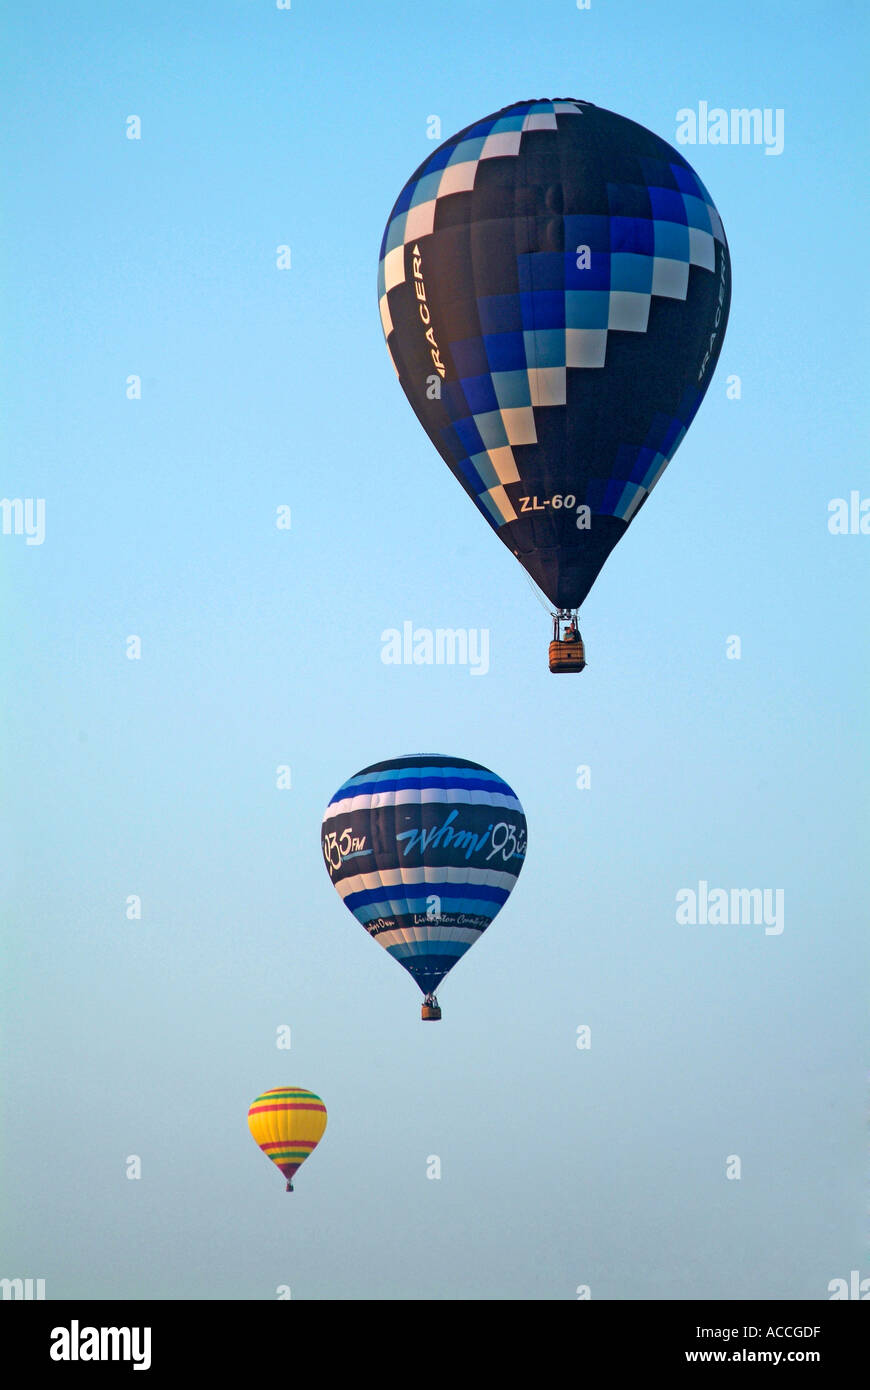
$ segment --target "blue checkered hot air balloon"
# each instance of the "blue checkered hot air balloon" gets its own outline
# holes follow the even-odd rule
[[[333,796],[324,815],[321,832],[322,851],[329,875],[346,906],[371,935],[414,979],[424,994],[423,1019],[437,1019],[441,1016],[435,993],[440,982],[487,928],[506,902],[522,868],[526,847],[526,821],[517,795],[499,776],[477,763],[441,755],[413,755],[373,764],[347,780]]]
[[[730,304],[731,272],[721,220],[707,190],[680,153],[639,124],[583,100],[556,99],[518,102],[466,128],[432,152],[405,185],[387,221],[380,254],[378,304],[393,365],[416,414],[448,466],[488,522],[554,606],[554,634],[573,662],[550,669],[583,669],[576,614],[610,553],[644,503],[688,430],[712,377],[721,348]]]

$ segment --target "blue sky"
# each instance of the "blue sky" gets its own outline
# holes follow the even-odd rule
[[[45,1277],[47,1297],[270,1298],[285,1284],[296,1298],[573,1298],[582,1284],[597,1298],[825,1298],[829,1281],[866,1264],[866,600],[870,538],[828,532],[830,499],[868,493],[863,404],[865,17],[860,5],[642,3],[638,0],[438,5],[294,3],[287,13],[262,4],[4,6],[3,498],[45,498],[45,543],[0,534],[4,712],[2,1277]],[[444,137],[513,100],[578,96],[627,115],[674,142],[681,108],[750,106],[784,111],[783,153],[740,144],[683,148],[720,208],[734,264],[732,315],[716,376],[685,443],[583,607],[589,667],[580,679],[554,680],[545,668],[549,623],[519,568],[454,482],[413,416],[390,367],[376,308],[376,266],[382,228],[402,184],[430,150],[426,119],[438,114]],[[325,803],[343,780],[372,761],[418,751],[446,752],[493,767],[521,796],[529,823],[529,859],[507,908],[442,988],[443,1024],[422,1028],[415,987],[344,910],[322,866],[317,833]],[[290,1197],[247,1133],[245,1110],[258,1091],[289,1082],[323,1096],[330,1126]],[[402,624],[490,630],[490,671],[384,665],[380,634]],[[785,930],[677,924],[676,894],[699,884],[783,889]],[[129,894],[142,895],[142,920],[125,918]],[[291,765],[292,789],[275,789],[278,765]],[[125,658],[128,635],[141,636],[142,660]],[[291,530],[275,529],[278,505],[292,508]],[[125,138],[130,114],[142,118],[142,140]],[[125,397],[130,374],[142,377],[142,400]],[[281,1024],[293,1030],[289,1053],[274,1045]],[[741,377],[741,399],[726,399],[727,375]],[[141,1180],[126,1178],[127,1156],[141,1157]],[[291,246],[291,269],[275,269],[280,244]]]

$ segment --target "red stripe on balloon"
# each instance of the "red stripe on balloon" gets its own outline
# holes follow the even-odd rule
[[[286,1103],[264,1106],[254,1106],[249,1110],[248,1114],[268,1113],[276,1111],[301,1110],[318,1111],[316,1112],[325,1113],[325,1106],[306,1103]]]

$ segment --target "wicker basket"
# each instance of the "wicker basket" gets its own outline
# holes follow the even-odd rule
[[[582,639],[574,641],[552,641],[549,645],[549,668],[552,673],[569,673],[582,671],[586,665],[584,645]]]

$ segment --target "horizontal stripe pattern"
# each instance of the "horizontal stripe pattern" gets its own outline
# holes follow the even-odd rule
[[[353,812],[383,809],[388,807],[430,804],[468,805],[485,806],[522,813],[521,804],[514,795],[503,790],[477,789],[464,785],[455,787],[445,786],[414,787],[388,791],[356,791],[330,803],[324,818],[325,822]]]
[[[442,938],[435,941],[396,942],[385,947],[391,956],[403,963],[409,959],[429,958],[436,954],[442,957],[458,960],[471,947],[472,942],[454,941]]]
[[[389,777],[352,779],[350,783],[345,785],[344,791],[350,795],[375,794],[389,795],[408,790],[445,789],[498,793],[504,793],[504,786],[498,778],[456,773],[444,774],[437,770],[422,769],[412,774],[399,774]]]
[[[365,791],[396,790],[401,787],[450,786],[459,788],[463,786],[515,795],[510,787],[496,774],[480,765],[463,760],[439,756],[413,755],[366,768],[346,781],[331,800],[335,802],[341,794]]]
[[[281,1102],[272,1104],[256,1105],[252,1106],[249,1112],[251,1114],[266,1113],[282,1111],[314,1111],[325,1113],[325,1107],[313,1103],[297,1102]]]
[[[448,885],[479,886],[502,889],[507,897],[517,881],[517,874],[498,869],[480,868],[470,865],[456,866],[412,866],[377,872],[367,872],[344,878],[336,884],[337,890],[346,903],[349,896],[376,888],[385,889],[399,887],[403,889],[426,886],[427,890],[438,892],[438,886]]]
[[[426,893],[419,896],[413,894],[411,885],[402,884],[399,897],[406,905],[405,911],[426,913],[428,897],[435,895],[447,901],[453,910],[470,910],[456,905],[460,902],[472,898],[479,902],[502,906],[509,895],[509,889],[479,884],[475,885],[457,883],[433,882],[425,885]],[[370,904],[383,901],[384,897],[383,887],[367,888],[344,897],[345,905],[357,916],[357,908],[363,908]]]
[[[403,924],[418,925],[418,919],[427,919],[427,900],[405,900],[397,905],[393,899],[354,909],[354,916],[367,930],[370,924],[396,919]],[[438,916],[432,916],[428,919],[436,924],[440,920],[452,924],[452,918],[472,917],[487,925],[494,919],[500,909],[500,905],[469,897],[453,902],[449,911],[443,908]]]
[[[399,927],[381,932],[377,938],[379,944],[389,951],[393,945],[421,946],[444,945],[462,945],[466,948],[477,941],[484,927],[454,926],[440,924],[436,927],[413,926]]]
[[[248,1112],[248,1125],[253,1138],[261,1149],[289,1180],[298,1168],[316,1147],[326,1128],[327,1118],[326,1106],[318,1095],[300,1087],[280,1087],[260,1094],[252,1103]]]
[[[490,924],[506,902],[524,862],[526,825],[521,803],[509,785],[483,765],[442,755],[417,754],[368,766],[347,780],[330,800],[323,817],[322,849],[329,876],[347,907],[376,940],[429,991]]]

